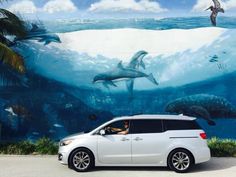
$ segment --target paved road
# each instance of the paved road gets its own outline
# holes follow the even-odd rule
[[[95,168],[92,172],[82,173],[78,173],[74,171],[67,168],[67,166],[59,164],[56,156],[16,156],[0,155],[0,177],[176,177],[180,176],[193,177],[236,177],[236,158],[212,158],[209,162],[202,164],[198,165],[190,172],[186,174],[178,174],[169,170],[166,168],[143,168],[145,167],[123,168],[112,167],[106,168],[105,167]]]

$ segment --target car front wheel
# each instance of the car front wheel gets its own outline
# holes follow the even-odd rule
[[[186,150],[182,149],[178,149],[173,151],[172,151],[169,156],[168,161],[168,166],[169,166],[171,170],[173,170],[178,173],[184,173],[188,171],[192,167],[193,163],[193,158],[191,154]]]
[[[94,159],[92,154],[89,150],[85,149],[79,149],[72,152],[72,154],[70,156],[69,162],[69,166],[73,169],[78,172],[85,172],[90,170],[94,165]]]

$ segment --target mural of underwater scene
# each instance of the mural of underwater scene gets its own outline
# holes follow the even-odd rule
[[[19,18],[13,14],[3,9],[0,10],[0,27],[3,23],[6,29],[0,31],[0,55],[1,59],[0,72],[1,77],[0,96],[0,139],[6,141],[11,141],[25,139],[33,140],[46,136],[56,140],[70,134],[89,130],[117,116],[140,114],[183,114],[197,117],[197,120],[210,137],[231,138],[236,139],[236,22],[236,17],[223,15],[222,7],[214,1],[215,5],[208,9],[212,11],[211,18],[207,10],[205,16],[194,16],[155,18],[149,17],[113,18],[81,18],[77,17],[62,19],[38,18],[26,20],[23,16]],[[3,19],[14,20],[13,24]],[[16,26],[17,32],[11,29]],[[226,9],[223,14],[228,14]]]

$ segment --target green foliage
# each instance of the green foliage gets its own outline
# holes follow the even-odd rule
[[[0,145],[0,153],[3,154],[15,154],[24,155],[33,153],[35,150],[35,145],[32,143],[28,141],[22,141],[22,142],[11,144]]]
[[[29,141],[23,141],[16,143],[0,144],[0,154],[15,154],[20,155],[37,154],[44,154],[53,155],[57,154],[58,148],[58,147],[57,143],[53,141],[48,138],[42,138],[33,143]]]
[[[215,157],[236,157],[236,142],[235,140],[225,139],[221,139],[214,137],[216,138],[213,138],[208,141],[208,145],[211,150],[211,155]]]
[[[0,13],[3,18],[0,18],[0,34],[3,35],[13,35],[17,37],[24,37],[26,34],[26,29],[24,25],[24,21],[22,20],[14,14],[9,11],[5,9],[0,8]]]
[[[15,70],[20,73],[25,73],[25,69],[24,62],[22,57],[16,53],[10,48],[0,42],[0,61],[2,61],[2,63],[7,65],[14,69]]]
[[[58,148],[58,147],[57,143],[56,143],[48,138],[44,138],[46,137],[40,139],[36,142],[35,147],[36,145],[36,152],[38,152],[40,154],[57,154]]]

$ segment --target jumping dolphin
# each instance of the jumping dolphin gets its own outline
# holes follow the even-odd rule
[[[148,75],[140,71],[134,69],[128,68],[124,68],[122,64],[122,62],[120,62],[114,70],[96,75],[93,80],[93,83],[102,82],[105,87],[108,88],[109,85],[116,87],[118,86],[113,82],[124,80],[126,81],[126,85],[129,92],[132,93],[133,89],[133,83],[134,79],[138,78],[142,78],[144,77],[151,81],[153,84],[158,85],[157,81],[155,79],[152,74],[150,74]]]
[[[58,35],[54,34],[30,34],[23,38],[18,38],[14,41],[19,40],[37,40],[39,42],[44,42],[44,45],[47,45],[52,42],[61,43],[61,41]]]
[[[47,34],[43,35],[39,35],[40,40],[39,38],[38,42],[44,42],[44,45],[47,45],[52,42],[61,43],[61,41],[58,35],[54,34]]]
[[[132,58],[131,58],[130,62],[127,67],[130,68],[134,69],[138,69],[140,65],[143,69],[145,69],[145,65],[143,61],[143,58],[149,53],[147,52],[142,50],[137,52],[136,52]]]
[[[39,42],[43,42],[45,46],[52,42],[61,43],[61,41],[58,35],[54,34],[48,32],[43,25],[44,24],[29,23],[31,24],[25,24],[28,25],[27,32],[26,36],[22,37],[18,38],[20,37],[14,39],[14,42],[24,40],[37,40]]]
[[[209,8],[212,12],[210,18],[213,26],[216,26],[216,18],[219,12],[224,13],[225,12],[223,8],[221,8],[221,5],[219,1],[217,0],[213,0],[214,6],[211,6],[205,10],[209,10]]]
[[[228,101],[224,98],[213,95],[203,94],[197,94],[195,95],[188,96],[181,98],[179,98],[175,100],[168,103],[165,109],[165,111],[171,113],[184,114],[190,116],[195,116],[200,118],[204,118],[208,123],[210,125],[215,125],[215,122],[211,119],[214,118],[236,118],[236,107],[234,106]]]

